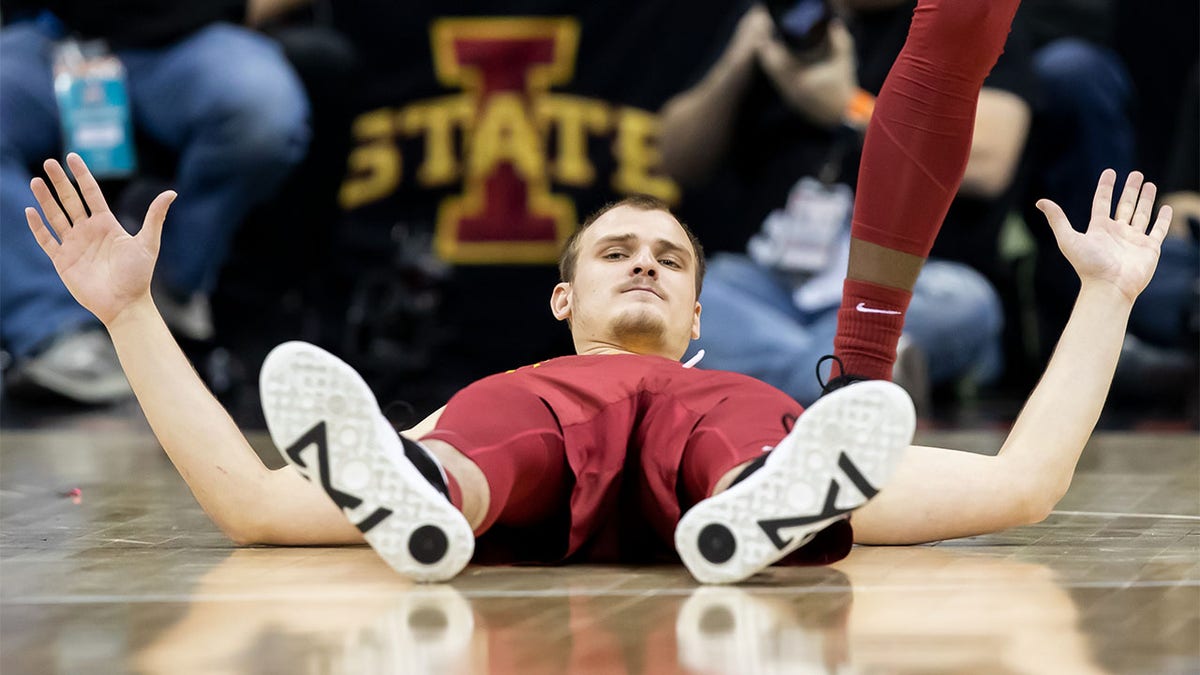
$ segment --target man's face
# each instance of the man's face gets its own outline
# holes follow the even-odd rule
[[[603,214],[581,235],[573,281],[561,283],[555,288],[551,303],[556,319],[569,319],[576,350],[585,353],[596,348],[610,347],[642,354],[655,354],[674,359],[681,359],[691,339],[699,338],[700,305],[697,301],[695,283],[696,257],[688,236],[676,219],[665,211],[645,210],[630,206],[620,206]]]

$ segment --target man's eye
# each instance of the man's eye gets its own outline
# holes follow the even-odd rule
[[[681,267],[680,263],[675,260],[667,258],[669,259],[662,259],[659,261],[662,265],[673,268],[679,268]]]
[[[603,258],[613,260],[622,258],[626,255],[621,252],[613,251],[615,252],[610,252],[603,255]]]

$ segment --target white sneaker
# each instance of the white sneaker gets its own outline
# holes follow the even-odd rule
[[[682,517],[675,531],[676,548],[688,570],[702,583],[730,583],[744,580],[797,549],[829,525],[866,503],[892,474],[906,447],[911,443],[916,419],[911,399],[897,384],[881,381],[864,381],[845,386],[820,398],[800,416],[791,432],[768,454],[761,466],[722,492],[698,503]]]
[[[318,482],[381,557],[398,572],[417,581],[445,581],[457,575],[469,561],[474,550],[474,535],[466,519],[450,502],[445,493],[445,476],[436,460],[418,444],[402,439],[384,418],[369,387],[351,367],[333,355],[313,345],[301,342],[287,342],[276,347],[265,359],[260,376],[260,396],[270,435],[283,456],[307,479]]]

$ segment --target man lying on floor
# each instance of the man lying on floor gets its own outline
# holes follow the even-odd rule
[[[32,185],[50,228],[32,207],[25,211],[31,228],[74,296],[106,325],[153,430],[206,512],[237,544],[332,545],[368,541],[397,570],[416,579],[450,579],[471,559],[477,537],[481,552],[506,561],[654,560],[674,549],[699,581],[738,582],[795,551],[806,562],[831,562],[845,555],[851,542],[902,544],[973,535],[1040,521],[1063,495],[1106,397],[1132,304],[1153,273],[1171,214],[1165,207],[1149,229],[1155,187],[1132,173],[1110,218],[1115,173],[1102,174],[1087,234],[1075,232],[1054,203],[1040,203],[1083,284],[1076,307],[1048,368],[997,457],[908,445],[914,429],[913,407],[902,390],[887,381],[864,381],[840,387],[804,411],[783,393],[743,375],[689,368],[678,361],[699,329],[702,252],[685,228],[666,210],[636,198],[604,210],[581,229],[564,254],[564,280],[552,291],[551,310],[570,325],[578,353],[490,377],[468,386],[439,411],[401,437],[392,431],[364,383],[349,367],[314,346],[287,342],[269,356],[261,374],[264,406],[273,438],[296,468],[267,469],[181,353],[151,301],[149,286],[163,221],[174,193],[164,193],[152,205],[140,234],[130,237],[118,224],[82,160],[72,154],[67,161],[81,187],[82,200],[56,160],[44,165],[63,205],[60,209],[43,180]]]

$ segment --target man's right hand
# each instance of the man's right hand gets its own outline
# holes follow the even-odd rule
[[[67,164],[81,187],[77,193],[59,162],[47,159],[43,165],[62,206],[57,203],[45,181],[39,177],[32,180],[31,188],[49,224],[49,228],[36,209],[27,206],[25,212],[28,223],[39,244],[51,260],[67,288],[79,303],[94,314],[107,326],[127,308],[142,300],[149,301],[151,279],[159,250],[163,222],[176,193],[170,190],[159,194],[151,204],[139,233],[133,237],[125,231],[109,208],[97,183],[84,162],[76,153],[67,155]]]

